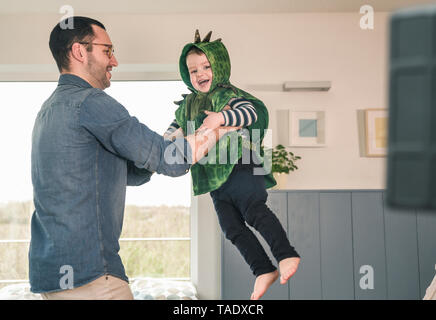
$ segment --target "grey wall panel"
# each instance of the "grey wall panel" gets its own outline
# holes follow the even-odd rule
[[[308,192],[306,193],[288,193],[288,232],[291,243],[294,246],[301,257],[299,268],[296,273],[290,280],[290,300],[305,299],[322,299],[321,286],[321,273],[320,250],[319,225],[319,192]]]
[[[387,299],[419,299],[419,271],[418,260],[416,212],[412,210],[403,210],[393,209],[386,205],[386,200],[384,200],[385,233],[387,282]]]
[[[354,279],[355,299],[386,299],[387,295],[386,290],[386,265],[384,235],[384,222],[382,196],[380,192],[352,192],[352,214],[353,236],[354,270]]]
[[[290,240],[302,257],[299,270],[284,287],[277,281],[262,299],[421,299],[435,274],[436,254],[436,213],[427,211],[403,210],[393,209],[387,206],[385,193],[381,190],[311,190],[307,191],[273,191],[269,193],[268,205],[277,215],[287,233]],[[227,240],[223,239],[222,252],[222,299],[249,299],[255,282],[255,278],[235,247]],[[364,269],[365,274],[358,273],[363,265],[372,266],[374,273],[374,289],[363,290],[360,286],[360,281],[369,269]],[[268,254],[272,256],[265,241],[260,239]]]
[[[222,299],[249,299],[253,289],[256,277],[252,273],[249,267],[245,262],[236,247],[231,244],[231,242],[223,237],[222,250]],[[285,230],[287,230],[287,202],[286,193],[269,193],[267,204],[276,215],[282,224]],[[264,300],[274,299],[275,300],[289,299],[289,295],[288,284],[284,285],[280,285],[280,281],[276,281],[262,298]],[[259,233],[250,227],[250,228],[256,235],[270,258],[277,267],[277,264],[271,253],[268,245]]]
[[[435,269],[436,261],[436,211],[418,211],[417,214],[418,247],[419,261],[420,289],[420,300],[424,297],[426,290],[430,284],[436,273]]]
[[[256,278],[252,273],[249,267],[244,260],[235,246],[228,240],[223,238],[222,248],[223,252],[222,259],[222,280],[221,297],[225,300],[246,300],[250,299],[254,286]],[[276,281],[262,298],[262,300],[289,300],[288,291],[288,285],[280,285],[279,281]]]
[[[327,192],[320,192],[320,229],[321,251],[321,269],[322,291],[323,299],[354,299],[353,255],[352,250],[351,202],[351,193]]]
[[[268,196],[267,204],[277,217],[280,221],[285,231],[287,231],[288,227],[287,202],[287,192],[281,192],[279,193],[270,193]],[[275,300],[289,300],[289,284],[281,285],[279,279],[268,289],[266,294],[261,298],[264,300],[274,299]],[[278,268],[278,262],[274,258],[268,245],[259,233],[252,228],[252,229],[260,241],[265,250],[273,263]]]
[[[250,299],[254,284],[255,278],[250,269],[241,256],[238,250],[231,243],[231,242],[223,237],[222,248],[222,257],[221,261],[222,265],[221,269],[222,274],[221,285],[221,298],[225,300],[243,300]]]
[[[267,204],[269,208],[273,211],[280,221],[285,230],[287,230],[288,222],[287,193],[285,192],[276,192],[272,193],[268,194]]]

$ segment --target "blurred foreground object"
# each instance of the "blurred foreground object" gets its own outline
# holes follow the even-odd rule
[[[387,203],[393,207],[410,207],[426,209],[436,209],[436,28],[436,5],[428,5],[399,10],[393,13],[390,22],[390,57],[389,80],[389,120],[387,178]]]

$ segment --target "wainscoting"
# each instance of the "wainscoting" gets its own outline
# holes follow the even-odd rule
[[[278,217],[287,232],[292,245],[296,248],[302,258],[299,269],[287,285],[280,285],[278,280],[262,299],[283,299],[287,300],[310,299],[422,299],[435,274],[436,254],[436,212],[416,210],[397,210],[386,206],[384,190],[311,190],[307,191],[273,190],[269,192],[268,204]],[[249,299],[251,294],[255,278],[235,247],[222,236],[222,299]],[[265,241],[255,232],[271,258],[275,262]]]

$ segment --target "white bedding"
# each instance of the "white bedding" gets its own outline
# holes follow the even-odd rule
[[[130,279],[130,286],[135,300],[198,300],[197,293],[194,285],[189,281],[171,280],[152,278],[140,278],[136,279]],[[9,285],[0,289],[0,300],[41,300],[41,295],[30,292],[30,287],[29,283],[20,283]]]

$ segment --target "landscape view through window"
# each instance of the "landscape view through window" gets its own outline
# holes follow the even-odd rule
[[[57,82],[0,82],[0,92],[3,102],[0,111],[0,148],[2,152],[0,165],[0,288],[11,283],[26,281],[28,277],[28,249],[30,237],[30,219],[33,211],[31,175],[30,169],[31,135],[35,118],[42,104],[50,95],[57,86]],[[191,189],[190,174],[175,178],[154,174],[150,182],[138,187],[127,187],[125,216],[120,244],[121,248],[120,253],[129,277],[189,278],[190,270],[190,221],[189,210],[191,198]],[[112,81],[112,86],[105,91],[126,107],[130,114],[156,132],[163,134],[173,119],[177,106],[172,102],[181,99],[181,94],[186,93],[186,86],[180,81]]]

